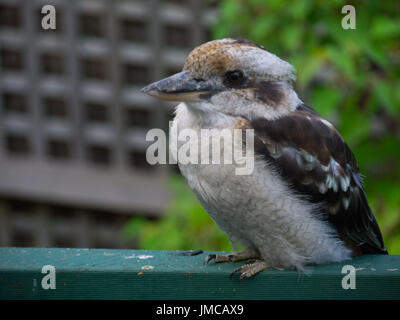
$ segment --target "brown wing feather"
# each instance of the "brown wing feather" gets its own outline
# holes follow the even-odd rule
[[[307,105],[301,104],[294,112],[275,120],[258,119],[251,122],[256,134],[256,152],[263,154],[269,163],[274,166],[291,187],[304,196],[311,202],[320,204],[324,212],[316,213],[321,219],[325,219],[335,227],[340,237],[352,248],[355,255],[370,253],[381,254],[387,254],[379,227],[372,211],[369,206],[364,192],[358,167],[353,154],[337,130]]]

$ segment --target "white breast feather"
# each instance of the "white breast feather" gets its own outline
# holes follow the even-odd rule
[[[191,188],[196,194],[204,207],[217,224],[228,236],[233,243],[238,242],[259,252],[262,258],[273,267],[294,268],[304,271],[304,265],[311,263],[319,264],[345,260],[351,258],[351,252],[338,237],[334,229],[327,223],[316,218],[312,213],[316,208],[311,204],[301,199],[267,164],[264,159],[255,159],[255,169],[252,175],[244,176],[235,175],[235,165],[180,165],[181,172],[186,178]],[[212,127],[225,128],[234,126],[234,118],[225,116],[220,118],[216,117],[207,120],[193,113],[192,109],[182,102],[177,108],[175,122],[179,131],[187,127],[197,131],[204,127],[204,123],[213,122]],[[176,149],[178,145],[171,145],[171,149]]]

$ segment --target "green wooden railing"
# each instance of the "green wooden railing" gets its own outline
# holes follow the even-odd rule
[[[156,300],[173,299],[400,299],[400,255],[385,256],[379,255],[364,256],[341,263],[308,267],[306,274],[293,270],[267,270],[251,278],[240,281],[237,275],[229,279],[229,274],[242,263],[203,264],[203,260],[208,252],[194,256],[179,256],[176,251],[121,250],[101,249],[23,248],[3,247],[0,251],[0,299],[152,299]]]

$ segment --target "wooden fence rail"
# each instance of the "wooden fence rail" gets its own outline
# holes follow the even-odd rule
[[[229,274],[242,263],[202,264],[207,252],[194,256],[179,256],[177,251],[89,249],[28,248],[2,247],[0,251],[0,299],[152,299],[156,300],[173,299],[400,299],[400,255],[381,256],[376,255],[364,256],[341,263],[308,267],[306,274],[293,270],[267,270],[251,278],[240,281],[237,275],[229,279]]]

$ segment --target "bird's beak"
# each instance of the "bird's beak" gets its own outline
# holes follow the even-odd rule
[[[179,101],[187,102],[202,101],[212,89],[211,84],[206,82],[206,81],[194,79],[187,71],[183,71],[153,83],[141,89],[142,92],[162,100]]]

